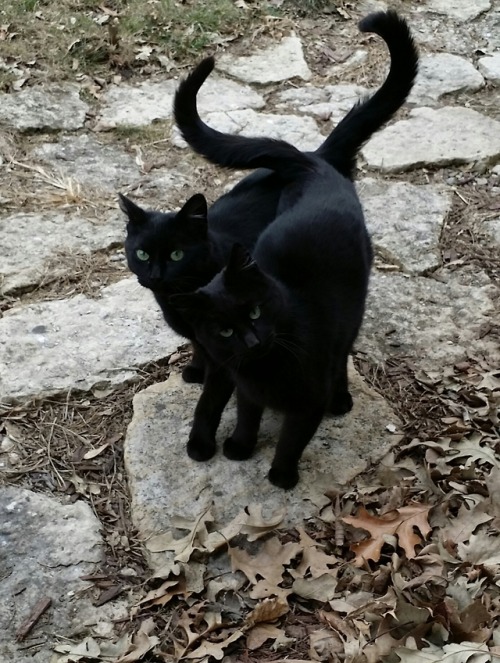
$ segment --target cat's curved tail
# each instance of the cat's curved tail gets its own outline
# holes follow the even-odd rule
[[[418,53],[406,21],[392,10],[370,14],[360,22],[359,27],[362,32],[372,32],[382,37],[388,46],[391,58],[390,70],[387,79],[374,95],[357,103],[317,150],[316,154],[348,178],[353,179],[357,153],[364,142],[387,122],[403,104],[412,88],[418,69]],[[246,137],[222,133],[211,128],[202,121],[198,114],[196,97],[200,88],[215,66],[213,56],[203,60],[180,85],[176,92],[174,102],[174,117],[181,134],[192,149],[217,165],[245,169],[264,167],[274,170],[285,176],[293,176],[313,168],[313,162],[308,156],[284,141],[267,138]]]
[[[378,34],[386,42],[391,58],[390,71],[383,85],[370,97],[357,103],[341,121],[315,153],[325,160],[346,176],[352,180],[356,164],[356,157],[360,147],[396,113],[408,96],[413,86],[418,70],[418,52],[406,21],[393,10],[369,14],[359,24],[360,31]]]
[[[180,84],[174,97],[174,115],[176,124],[185,140],[195,152],[199,153],[213,163],[224,167],[245,169],[266,168],[277,171],[285,177],[293,177],[302,172],[312,171],[313,163],[309,157],[285,141],[268,138],[248,137],[222,133],[210,127],[202,121],[198,113],[196,99],[198,91],[214,67],[214,57],[206,57]]]

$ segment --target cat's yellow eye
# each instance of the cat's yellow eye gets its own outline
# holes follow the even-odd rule
[[[171,260],[174,261],[179,261],[183,259],[184,255],[184,251],[180,250],[174,250],[170,255]]]
[[[137,249],[136,251],[136,255],[139,260],[144,261],[148,261],[150,256],[149,255],[148,253],[141,249]]]
[[[233,329],[231,328],[227,328],[226,329],[222,329],[219,333],[222,337],[227,338],[231,337],[233,334]]]
[[[261,314],[261,310],[259,306],[257,305],[250,311],[249,316],[252,320],[256,320],[260,318]]]

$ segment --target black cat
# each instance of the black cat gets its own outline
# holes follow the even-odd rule
[[[288,158],[290,182],[283,187],[276,219],[261,234],[255,245],[252,256],[239,243],[233,247],[227,266],[211,282],[194,293],[172,296],[170,302],[194,327],[196,340],[208,353],[209,367],[188,443],[188,454],[196,460],[208,459],[215,451],[215,435],[222,411],[235,383],[237,391],[237,424],[234,433],[224,444],[224,455],[237,460],[249,458],[255,448],[263,408],[268,407],[284,412],[285,417],[269,476],[270,482],[282,488],[292,488],[298,481],[298,462],[326,412],[345,413],[353,407],[347,380],[348,356],[361,325],[372,258],[370,242],[356,190],[350,178],[359,146],[368,136],[364,126],[358,122],[359,136],[344,136],[345,149],[336,168],[321,158],[321,152],[296,159],[296,151],[290,147]],[[235,151],[228,137],[223,144],[216,135],[204,150],[205,156],[239,167],[257,162],[264,166],[285,155],[286,145],[269,140],[237,138]],[[408,93],[417,70],[418,56],[406,23],[393,12],[371,14],[361,24],[361,28],[379,33],[406,55],[406,62],[397,64]],[[370,103],[365,102],[349,113],[353,117]],[[371,115],[366,113],[367,126],[378,126]],[[395,107],[387,100],[384,109]],[[402,102],[399,86],[396,97]]]
[[[294,176],[297,162],[308,168],[307,156],[282,141],[272,141],[273,153],[268,152],[269,139],[253,139],[249,152],[245,138],[225,135],[210,128],[201,121],[197,113],[196,98],[199,89],[214,66],[213,58],[206,58],[181,84],[176,94],[174,104],[175,119],[185,139],[197,151],[219,165],[260,169],[245,178],[207,210],[205,199],[199,194],[191,198],[178,213],[164,213],[144,210],[124,196],[120,196],[120,207],[128,217],[126,251],[129,268],[137,275],[140,283],[152,290],[167,322],[178,333],[195,342],[192,326],[169,304],[168,298],[172,293],[189,292],[205,284],[226,264],[231,246],[237,241],[250,250],[260,234],[283,208],[284,201],[291,202],[290,192],[285,200],[280,194]],[[353,177],[356,153],[362,143],[388,120],[402,104],[411,89],[416,68],[416,54],[405,24],[394,16],[392,21],[370,21],[370,17],[360,24],[361,30],[379,33],[388,45],[391,56],[391,69],[385,82],[374,96],[357,104],[337,126],[315,153],[347,177]],[[183,371],[184,380],[202,383],[204,372],[203,354],[194,342],[193,362]]]

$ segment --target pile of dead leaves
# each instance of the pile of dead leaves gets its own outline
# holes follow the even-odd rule
[[[445,402],[447,414],[438,421],[443,435],[429,440],[422,434],[387,456],[373,475],[360,478],[354,487],[328,496],[317,518],[292,529],[280,529],[285,513],[267,519],[257,505],[250,506],[225,526],[215,523],[209,508],[194,521],[178,518],[172,530],[145,542],[150,554],[164,555],[165,565],[151,578],[131,617],[138,623],[135,633],[121,640],[122,654],[111,660],[104,653],[68,660],[165,661],[268,661],[349,663],[412,662],[480,663],[500,660],[500,374],[464,363],[443,375],[419,374],[418,379]]]

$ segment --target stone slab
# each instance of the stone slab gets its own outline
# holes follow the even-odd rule
[[[453,107],[448,106],[435,110],[427,107],[412,109],[409,119],[396,122],[376,134],[362,149],[362,154],[369,166],[388,172],[395,172],[423,166],[441,166],[475,162],[487,163],[497,160],[500,156],[500,123],[469,108]]]
[[[46,396],[71,390],[88,390],[93,387],[122,384],[135,378],[138,368],[151,361],[156,361],[169,356],[185,341],[167,327],[150,291],[140,286],[134,278],[128,278],[102,289],[99,299],[90,299],[80,294],[70,299],[45,302],[7,311],[0,320],[0,402]]]
[[[490,56],[483,57],[479,59],[478,64],[479,69],[486,79],[490,81],[495,84],[500,84],[500,52],[494,54]]]
[[[247,83],[266,84],[290,79],[296,77],[306,80],[310,79],[312,75],[304,58],[301,40],[297,36],[292,35],[283,39],[280,43],[262,50],[254,55],[237,57],[228,53],[219,58],[217,66],[221,70]]]
[[[121,148],[102,144],[91,135],[83,134],[75,137],[63,136],[58,142],[50,143],[44,143],[31,152],[35,158],[49,165],[55,170],[66,178],[70,178],[84,186],[111,191],[124,187],[138,180],[141,174],[134,157]]]
[[[4,294],[23,288],[39,284],[49,266],[64,272],[64,266],[55,266],[54,262],[61,253],[77,252],[89,255],[93,251],[110,247],[123,241],[124,231],[123,221],[118,214],[107,215],[106,222],[93,222],[74,214],[52,213],[30,213],[0,217],[0,245],[4,254],[0,265],[0,293]]]
[[[23,89],[19,92],[0,95],[0,125],[4,124],[20,131],[41,130],[63,130],[72,131],[83,127],[85,119],[89,106],[80,99],[78,86],[71,84],[45,84],[45,85]]]
[[[500,313],[493,300],[497,295],[496,289],[485,276],[480,279],[474,270],[475,284],[467,274],[454,273],[441,275],[448,282],[422,277],[409,277],[395,273],[382,274],[374,271],[371,278],[366,314],[360,336],[356,344],[357,349],[366,353],[371,360],[382,362],[393,355],[410,356],[417,365],[425,369],[434,370],[436,366],[444,367],[464,358],[469,353],[473,356],[486,355],[493,366],[500,362],[500,348],[494,336],[483,336],[482,332],[491,325],[500,324]]]
[[[367,95],[369,90],[364,87],[352,84],[340,84],[338,85],[328,85],[323,88],[307,87],[289,89],[279,93],[277,108],[292,108],[302,113],[314,116],[322,120],[331,120],[335,125],[349,112],[359,99]]]
[[[418,105],[428,105],[437,102],[440,97],[446,94],[465,91],[476,91],[484,85],[484,79],[471,62],[461,56],[445,53],[434,54],[422,56],[419,63],[419,72],[413,89],[408,99],[408,103]]]
[[[427,7],[432,11],[439,14],[445,15],[452,19],[462,22],[470,21],[491,8],[491,0],[429,0]]]
[[[265,514],[270,515],[275,509],[287,508],[287,523],[296,523],[317,513],[318,505],[324,505],[324,491],[343,484],[348,484],[357,474],[382,457],[400,437],[387,431],[387,425],[398,425],[398,419],[384,399],[370,389],[356,373],[351,371],[351,383],[354,401],[354,409],[346,417],[326,417],[314,438],[305,450],[300,466],[300,482],[292,491],[284,491],[272,485],[267,478],[281,419],[277,414],[266,412],[261,428],[260,442],[253,458],[242,462],[231,461],[224,457],[221,450],[222,442],[232,431],[236,416],[233,400],[226,409],[218,433],[219,447],[215,456],[206,463],[197,463],[188,457],[185,449],[196,403],[201,390],[200,385],[186,385],[178,374],[172,374],[167,382],[151,386],[134,397],[134,415],[128,429],[125,444],[125,460],[132,500],[132,518],[142,537],[146,538],[170,529],[172,516],[195,518],[213,502],[212,512],[218,525],[224,525],[243,508],[252,503],[263,504]],[[153,555],[152,564],[160,566],[166,559],[163,553]]]
[[[157,120],[169,120],[172,116],[172,108],[174,93],[179,84],[179,80],[168,80],[161,82],[145,82],[135,86],[123,84],[119,86],[110,87],[104,96],[104,104],[95,129],[100,130],[109,129],[120,126],[146,126]],[[265,103],[261,95],[248,86],[216,76],[210,76],[204,84],[198,96],[198,107],[200,114],[220,110],[221,106],[226,110],[233,110],[253,108],[258,109],[263,107]]]
[[[486,232],[490,237],[494,244],[498,247],[500,252],[500,216],[499,218],[489,219],[484,221],[484,228]]]
[[[202,117],[209,126],[219,131],[236,135],[241,134],[247,136],[264,136],[272,138],[285,140],[302,150],[314,150],[323,142],[324,136],[319,132],[317,124],[313,118],[294,115],[282,115],[258,113],[250,109],[233,111],[209,113]],[[183,148],[187,146],[175,126],[172,132],[172,141],[175,146]]]
[[[365,215],[367,225],[375,248],[390,264],[396,265],[408,274],[422,274],[441,265],[441,256],[439,248],[439,242],[444,220],[451,207],[451,196],[440,187],[429,185],[418,186],[404,182],[383,182],[370,178],[364,178],[358,182],[358,188]]]
[[[2,598],[0,605],[0,662],[5,663],[47,663],[51,658],[52,647],[63,638],[70,639],[92,631],[92,626],[100,621],[106,621],[111,632],[113,628],[111,619],[127,616],[123,604],[98,608],[92,605],[91,597],[83,591],[90,585],[79,577],[98,571],[104,555],[99,522],[88,505],[81,501],[65,505],[50,497],[15,487],[1,487],[0,492],[0,591]],[[21,643],[16,641],[16,631],[31,614],[37,602],[48,597],[52,602],[45,614]]]

